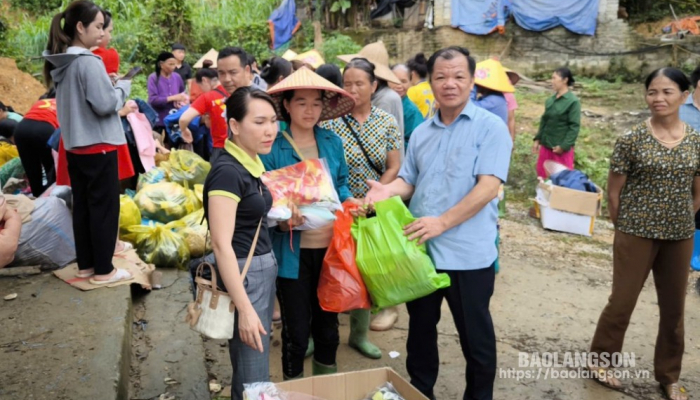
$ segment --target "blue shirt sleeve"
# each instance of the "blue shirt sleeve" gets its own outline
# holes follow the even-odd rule
[[[499,178],[502,182],[506,182],[507,180],[513,144],[507,126],[499,119],[493,119],[484,134],[477,157],[475,171],[475,175],[491,175]]]
[[[404,161],[398,175],[398,177],[402,179],[407,183],[415,187],[417,182],[418,174],[418,169],[416,165],[415,153],[416,145],[416,140],[409,142],[408,148],[406,152]]]

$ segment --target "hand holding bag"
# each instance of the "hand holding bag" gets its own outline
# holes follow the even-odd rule
[[[229,294],[217,288],[217,272],[211,264],[204,262],[198,266],[195,279],[197,287],[197,295],[196,300],[188,305],[185,322],[195,331],[211,339],[232,339],[234,335],[235,305]],[[262,218],[260,221],[241,275],[241,280],[244,280],[253,258],[262,223]],[[202,277],[205,268],[209,268],[211,275],[211,280],[207,280]]]

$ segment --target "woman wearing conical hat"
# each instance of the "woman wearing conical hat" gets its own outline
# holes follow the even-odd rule
[[[513,93],[515,90],[504,68],[499,61],[491,59],[480,62],[476,65],[475,78],[475,83],[477,94],[476,105],[500,117],[507,126],[508,123],[508,105],[504,93]]]
[[[304,377],[304,360],[310,336],[315,344],[312,368],[314,375],[337,373],[336,352],[339,344],[338,321],[337,313],[327,312],[320,308],[317,290],[322,264],[333,234],[333,223],[318,229],[290,233],[290,222],[297,226],[304,223],[294,206],[292,221],[282,222],[275,228],[270,229],[273,247],[279,266],[277,284],[277,293],[281,310],[283,327],[282,340],[282,366],[285,380]],[[280,169],[307,159],[323,159],[327,162],[339,199],[343,201],[353,198],[347,183],[349,175],[341,138],[332,131],[318,126],[319,121],[333,119],[344,115],[351,111],[355,103],[349,94],[304,66],[267,91],[275,102],[278,119],[286,122],[286,129],[278,133],[270,153],[261,157],[267,171]]]

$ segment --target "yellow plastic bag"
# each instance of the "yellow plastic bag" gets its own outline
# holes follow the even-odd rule
[[[129,227],[126,239],[134,244],[140,258],[145,262],[154,265],[159,268],[178,268],[187,270],[190,258],[190,252],[182,236],[173,229],[182,228],[182,222],[178,221],[166,225],[159,224],[149,225],[138,225]]]
[[[138,207],[132,198],[127,195],[120,195],[120,206],[119,227],[120,237],[128,233],[127,228],[132,226],[141,224],[141,213]]]
[[[164,223],[176,221],[202,207],[192,191],[172,182],[161,182],[152,185],[148,185],[138,192],[134,199],[141,212],[142,217]]]
[[[137,192],[149,185],[161,182],[168,181],[168,178],[165,170],[158,167],[156,167],[143,174],[140,174],[138,178],[137,189],[136,187]]]
[[[211,168],[210,164],[203,159],[198,155],[190,151],[182,150],[171,150],[169,162],[171,167],[171,181],[180,183],[185,186],[192,187],[196,184],[204,184],[206,178]]]
[[[184,217],[179,221],[183,222],[187,227],[195,227],[201,225],[208,227],[207,222],[204,218],[204,209],[202,208]]]
[[[212,251],[211,245],[211,241],[207,234],[208,232],[208,225],[206,220],[203,220],[204,214],[204,209],[200,209],[178,221],[182,224],[175,230],[183,237],[192,257],[200,257]]]
[[[19,157],[18,151],[15,145],[12,145],[8,143],[2,142],[0,144],[0,167],[6,163],[14,158]]]
[[[211,252],[212,251],[210,238],[207,234],[208,230],[206,226],[202,225],[194,227],[186,227],[178,231],[184,240],[192,257],[201,257]]]
[[[195,184],[194,187],[194,192],[196,196],[203,205],[203,184]]]

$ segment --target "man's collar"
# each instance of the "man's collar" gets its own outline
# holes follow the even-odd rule
[[[467,117],[469,120],[473,120],[475,116],[477,107],[472,100],[468,100],[467,104],[464,107],[460,113],[455,121],[456,121],[463,116]],[[446,125],[441,121],[440,115],[441,117],[441,110],[438,110],[434,116],[432,122],[436,125],[445,129]]]

